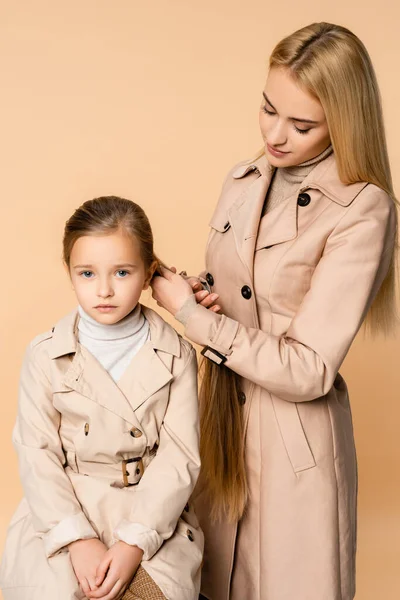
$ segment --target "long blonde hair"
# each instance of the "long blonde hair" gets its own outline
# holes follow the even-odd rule
[[[326,23],[316,23],[299,30],[284,39],[275,47],[270,58],[270,68],[279,67],[288,69],[301,86],[319,100],[325,112],[341,181],[346,184],[363,181],[374,184],[386,191],[395,203],[385,135],[379,90],[373,67],[366,48],[354,34],[343,27]],[[200,395],[201,405],[201,435],[202,479],[208,487],[213,516],[225,515],[231,521],[239,520],[245,509],[247,498],[247,489],[244,458],[244,428],[242,411],[238,403],[238,391],[241,383],[237,375],[225,367],[206,361]],[[387,275],[367,316],[366,322],[368,331],[390,333],[397,322],[396,307],[396,246]]]
[[[380,93],[374,69],[367,50],[359,38],[346,28],[328,23],[315,23],[297,31],[277,44],[270,57],[269,66],[287,68],[300,85],[319,100],[324,110],[337,163],[340,180],[344,183],[366,182],[374,184],[385,191],[397,206],[393,187],[385,134]],[[366,318],[366,327],[373,334],[380,332],[387,334],[392,333],[397,323],[396,298],[396,282],[398,251],[396,244],[387,275]]]

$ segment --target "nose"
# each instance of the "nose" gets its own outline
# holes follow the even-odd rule
[[[108,278],[103,278],[105,279],[100,279],[99,282],[97,292],[98,297],[105,299],[113,296],[114,295],[114,291],[110,281],[109,282]]]
[[[276,146],[276,147],[284,145],[287,141],[287,129],[286,125],[282,119],[276,119],[274,123],[271,126],[268,132],[267,137],[267,142],[272,146]]]

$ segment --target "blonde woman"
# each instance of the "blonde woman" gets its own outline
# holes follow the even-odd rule
[[[364,318],[372,332],[389,332],[395,324],[395,255],[397,219],[377,81],[368,53],[359,39],[344,27],[319,22],[303,28],[280,42],[274,49],[260,109],[260,126],[265,148],[256,160],[238,165],[227,175],[212,221],[206,256],[205,279],[212,292],[202,291],[178,275],[166,269],[153,285],[156,300],[185,324],[185,336],[204,347],[206,366],[203,380],[201,430],[202,479],[197,500],[206,541],[202,594],[210,600],[352,600],[355,593],[356,510],[357,472],[351,413],[346,384],[338,371]]]

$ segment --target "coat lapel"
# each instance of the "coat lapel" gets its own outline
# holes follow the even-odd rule
[[[142,307],[143,312],[150,325],[150,338],[133,358],[119,382],[115,382],[109,374],[89,351],[78,342],[77,330],[79,318],[76,310],[60,321],[54,329],[52,344],[51,359],[58,359],[68,354],[73,355],[72,361],[67,363],[68,367],[62,379],[62,387],[63,391],[74,390],[134,425],[139,425],[134,411],[152,395],[171,381],[173,377],[171,372],[173,356],[180,356],[180,344],[178,336],[174,329],[169,325],[156,313],[150,309]]]
[[[279,204],[272,210],[264,215],[261,220],[255,248],[257,250],[294,239],[297,235],[297,213],[298,209],[297,202],[298,194],[296,193]]]
[[[138,425],[132,406],[129,401],[117,384],[92,354],[84,347],[79,344],[71,364],[63,379],[63,383],[66,387],[79,393],[132,424]]]
[[[233,231],[236,246],[239,256],[246,267],[252,280],[253,276],[254,250],[263,206],[266,195],[271,179],[271,175],[262,175],[245,190],[233,204],[228,212],[228,219]]]
[[[148,341],[134,358],[118,383],[119,388],[128,399],[133,410],[135,410],[141,405],[150,397],[169,383],[173,378],[171,371],[172,365],[172,355],[167,355],[169,359],[167,361],[169,369],[160,358],[151,341]]]

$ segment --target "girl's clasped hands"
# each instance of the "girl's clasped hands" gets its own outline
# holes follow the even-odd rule
[[[82,589],[87,598],[106,600],[119,600],[123,595],[141,562],[143,552],[140,548],[118,541],[108,549],[98,538],[83,540],[77,540],[69,545],[70,558],[77,578]]]

